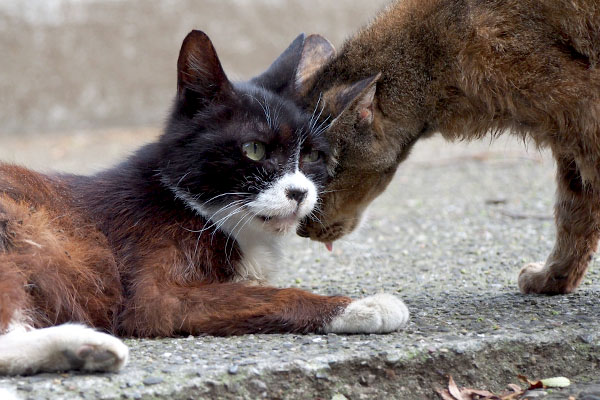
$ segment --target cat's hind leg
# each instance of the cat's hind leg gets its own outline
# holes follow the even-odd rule
[[[41,372],[61,371],[77,369],[91,371],[117,371],[126,364],[128,356],[128,349],[120,340],[112,336],[92,330],[81,325],[68,324],[41,329],[33,329],[29,324],[34,322],[27,310],[33,309],[26,291],[27,281],[17,266],[12,262],[12,258],[0,251],[0,375],[9,375],[30,374]]]
[[[545,264],[527,264],[521,271],[519,277],[519,286],[522,293],[555,294],[569,293],[577,288],[583,278],[596,249],[600,234],[600,191],[599,164],[595,162],[578,162],[572,157],[557,155],[557,197],[555,207],[555,220],[557,228],[555,245]],[[583,176],[587,179],[582,179],[582,165],[584,172]]]
[[[115,372],[119,370],[128,362],[128,349],[122,341],[115,337],[78,324],[63,324],[63,325],[40,329],[28,330],[24,328],[16,327],[0,337],[0,375],[21,375],[45,372],[76,370],[110,372]]]

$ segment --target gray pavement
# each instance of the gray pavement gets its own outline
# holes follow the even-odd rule
[[[515,279],[523,263],[544,260],[553,244],[553,165],[547,154],[504,137],[494,143],[448,144],[436,138],[419,144],[411,158],[399,170],[388,191],[370,207],[370,217],[360,231],[336,243],[332,254],[321,245],[293,237],[275,284],[299,287],[323,294],[345,294],[358,298],[383,291],[403,297],[413,314],[405,331],[387,335],[252,335],[229,338],[208,337],[152,340],[126,340],[131,349],[131,363],[122,373],[105,375],[55,374],[0,379],[0,388],[9,388],[25,399],[135,399],[258,398],[305,399],[404,399],[437,398],[434,389],[445,385],[449,374],[462,386],[500,391],[522,374],[534,379],[560,375],[569,377],[575,385],[563,391],[544,391],[547,399],[600,399],[600,277],[597,259],[578,292],[564,297],[526,296],[519,294]],[[190,29],[203,29],[212,37],[228,75],[242,79],[261,71],[300,31],[322,33],[337,45],[376,13],[387,0],[365,1],[275,0],[0,0],[0,160],[16,162],[39,169],[89,173],[111,164],[158,134],[156,128],[138,128],[162,123],[175,88],[175,61],[181,40]]]
[[[554,234],[552,215],[554,166],[549,156],[530,145],[527,152],[521,142],[501,138],[496,142],[450,144],[434,138],[418,144],[412,157],[401,167],[388,190],[370,208],[370,217],[360,231],[336,243],[331,254],[322,245],[293,237],[275,284],[302,288],[323,294],[346,294],[356,298],[384,291],[402,296],[413,313],[407,330],[387,335],[250,335],[230,338],[198,337],[150,340],[126,340],[131,349],[131,362],[122,373],[105,375],[47,374],[31,377],[0,378],[0,386],[14,389],[22,398],[41,399],[122,399],[270,398],[293,399],[405,399],[438,398],[433,389],[445,386],[451,374],[460,386],[500,391],[522,374],[534,379],[565,375],[575,383],[565,391],[545,391],[547,398],[564,399],[571,395],[590,400],[600,398],[600,344],[600,277],[597,259],[577,292],[566,296],[523,296],[517,291],[516,278],[520,267],[527,262],[543,260],[552,247]],[[7,138],[0,147],[0,157],[45,169],[52,165],[65,170],[85,172],[107,165],[157,133],[153,129],[129,132],[108,132],[23,139]]]

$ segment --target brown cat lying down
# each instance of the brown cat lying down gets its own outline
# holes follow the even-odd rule
[[[333,121],[328,133],[337,162],[329,166],[334,178],[324,194],[321,221],[308,221],[298,233],[323,242],[330,242],[352,231],[357,225],[366,206],[385,189],[400,162],[404,160],[417,140],[439,132],[447,140],[480,138],[487,134],[496,135],[505,131],[532,139],[537,145],[550,148],[557,162],[556,243],[545,264],[528,264],[520,271],[519,284],[522,293],[568,293],[577,288],[597,247],[600,230],[600,55],[600,3],[596,0],[402,0],[392,5],[368,27],[346,42],[338,55],[326,40],[318,36],[308,37],[301,66],[297,73],[297,85],[302,94],[301,101],[306,108],[324,107],[323,115],[343,113]],[[355,100],[348,108],[340,109],[349,96]],[[315,65],[322,65],[325,59],[327,64],[316,72]]]
[[[80,323],[124,336],[234,335],[249,333],[381,333],[395,331],[406,324],[409,313],[399,297],[380,293],[357,301],[344,296],[324,296],[293,288],[278,288],[267,285],[269,276],[277,270],[286,233],[293,233],[301,219],[312,213],[327,178],[328,146],[315,121],[277,93],[291,86],[302,49],[303,35],[293,42],[266,72],[249,82],[234,83],[227,79],[210,39],[201,31],[192,31],[183,42],[177,65],[177,90],[164,134],[116,166],[92,176],[61,174],[41,174],[21,167],[0,162],[0,375],[75,369],[117,371],[127,362],[128,350],[118,338],[87,328]]]

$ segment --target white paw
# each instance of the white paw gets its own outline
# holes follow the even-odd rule
[[[355,301],[349,304],[341,314],[333,318],[331,322],[325,326],[325,331],[335,333],[386,333],[398,330],[407,324],[409,316],[409,312],[406,306],[398,297],[387,294],[378,294]]]
[[[65,324],[58,326],[21,332],[17,330],[0,337],[0,373],[12,375],[45,372],[75,370],[114,372],[120,370],[128,361],[128,349],[122,341],[113,336],[99,332],[81,325],[71,324]]]
[[[19,398],[15,392],[15,391],[3,388],[0,388],[0,399],[7,400],[19,400]]]
[[[124,343],[119,339],[113,336],[79,325],[74,325],[68,324],[49,329],[54,329],[49,345],[54,346],[57,364],[64,364],[67,369],[77,369],[91,371],[108,371],[112,372],[120,370],[128,361],[128,349]]]

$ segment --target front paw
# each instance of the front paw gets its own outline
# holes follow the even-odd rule
[[[128,357],[128,350],[121,340],[113,336],[79,325],[67,324],[47,329],[53,330],[50,343],[56,350],[55,362],[54,369],[68,370],[75,369],[90,371],[100,371],[115,372],[119,370],[127,363]]]
[[[409,316],[409,311],[403,302],[395,296],[387,294],[378,294],[354,301],[347,306],[342,313],[334,317],[330,323],[325,326],[325,331],[333,333],[386,333],[398,330],[407,324]]]
[[[538,294],[543,293],[546,280],[546,274],[544,270],[544,264],[540,263],[529,263],[522,268],[519,274],[518,283],[520,291],[524,294]]]
[[[568,276],[557,276],[553,274],[552,270],[541,263],[531,263],[526,265],[521,269],[518,280],[520,291],[524,294],[542,294],[553,295],[570,293],[577,287],[577,283],[573,283]]]

